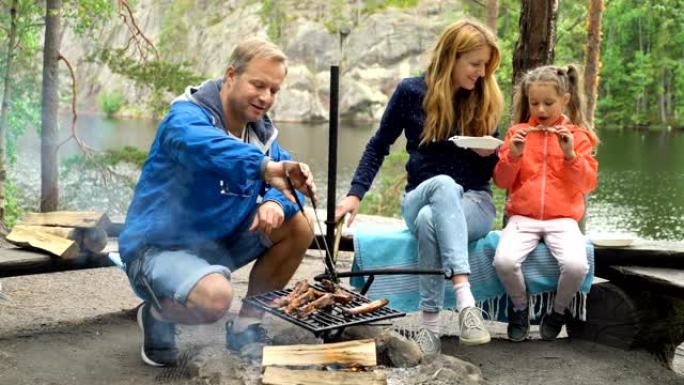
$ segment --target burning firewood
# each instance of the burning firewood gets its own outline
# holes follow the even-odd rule
[[[353,316],[373,312],[380,309],[388,304],[389,302],[387,299],[383,298],[365,304],[348,309],[342,309],[345,314]]]

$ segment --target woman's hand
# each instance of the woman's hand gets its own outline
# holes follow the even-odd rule
[[[527,135],[530,129],[520,129],[512,136],[510,141],[509,148],[509,153],[512,158],[516,159],[520,157],[523,153],[525,145]]]
[[[560,146],[563,152],[564,156],[566,160],[570,160],[574,159],[575,155],[574,148],[574,137],[571,131],[565,126],[555,126],[555,132],[558,138]]]
[[[350,227],[358,211],[360,204],[360,198],[354,195],[348,195],[337,205],[335,215],[335,222],[339,222],[346,214],[350,214],[349,218],[346,225]]]

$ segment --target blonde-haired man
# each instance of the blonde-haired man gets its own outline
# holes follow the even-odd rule
[[[175,365],[178,355],[175,340],[175,324],[201,324],[215,322],[226,314],[234,297],[229,272],[256,260],[249,278],[248,296],[283,288],[294,273],[312,239],[308,218],[298,212],[288,185],[288,176],[297,189],[315,197],[313,177],[306,164],[292,162],[289,154],[277,144],[277,128],[266,114],[272,106],[287,73],[287,58],[277,46],[264,40],[250,39],[239,44],[233,52],[223,78],[206,82],[197,88],[189,87],[184,94],[173,101],[169,112],[161,123],[138,182],[127,216],[125,227],[119,238],[120,251],[133,290],[145,301],[138,311],[138,322],[143,334],[141,354],[144,362],[155,367]],[[228,348],[245,354],[246,347],[257,353],[269,338],[261,324],[262,312],[243,304],[237,319],[226,324]]]

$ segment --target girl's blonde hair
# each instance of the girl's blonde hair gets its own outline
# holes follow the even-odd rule
[[[421,145],[432,141],[443,140],[454,134],[454,128],[458,128],[461,135],[480,136],[492,134],[495,130],[503,109],[503,97],[493,74],[500,64],[500,54],[495,35],[484,25],[472,20],[463,20],[450,25],[441,33],[430,55],[430,60],[425,77],[427,92],[423,102],[426,119],[421,140]],[[491,48],[491,56],[485,67],[485,77],[479,78],[473,91],[462,89],[454,90],[453,71],[457,61],[463,54],[487,46]]]
[[[514,90],[512,116],[513,123],[521,123],[526,122],[530,119],[529,102],[529,86],[534,82],[543,82],[552,84],[559,96],[569,93],[570,97],[567,107],[567,114],[572,124],[587,130],[591,141],[594,146],[598,144],[598,137],[586,117],[586,107],[584,94],[582,90],[582,80],[578,66],[571,64],[565,67],[561,67],[550,65],[538,67],[527,72],[519,81]]]

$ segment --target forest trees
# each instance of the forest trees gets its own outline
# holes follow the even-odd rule
[[[613,0],[606,6],[603,19],[603,32],[601,82],[596,119],[602,125],[617,125],[630,127],[659,125],[684,127],[684,64],[682,60],[684,53],[684,1],[678,0],[641,1],[637,0]]]

